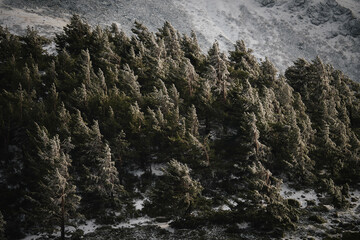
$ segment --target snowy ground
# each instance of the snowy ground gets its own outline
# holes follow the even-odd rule
[[[349,201],[351,201],[351,207],[347,210],[338,210],[330,206],[325,207],[329,210],[322,212],[310,210],[309,214],[314,214],[323,218],[326,222],[321,224],[308,221],[308,214],[302,216],[298,223],[297,229],[286,233],[284,239],[306,239],[310,237],[313,239],[323,239],[324,236],[329,233],[333,237],[340,237],[343,230],[341,224],[352,226],[356,226],[359,220],[360,208],[360,190],[351,190]],[[165,230],[169,235],[166,236],[175,236],[179,230],[176,230],[170,227],[171,221],[160,222],[153,218],[146,216],[139,217],[133,218],[108,226],[108,229],[119,230],[133,229],[134,233],[140,228],[149,226],[158,227]],[[287,184],[282,184],[280,194],[286,199],[297,199],[301,204],[301,208],[305,210],[312,207],[321,205],[319,198],[324,196],[316,194],[313,190],[296,190],[292,188]],[[76,228],[83,230],[85,235],[86,234],[96,233],[103,225],[96,224],[95,220],[88,220],[83,224],[80,225]],[[250,223],[246,222],[236,224],[237,228],[244,231],[244,236],[248,239],[257,239],[252,235]],[[236,206],[236,202],[229,198],[224,204],[212,209],[215,211],[231,211],[231,206]],[[141,210],[145,199],[135,199],[133,203],[136,210]],[[42,237],[47,237],[43,234],[37,235],[30,235],[22,240],[35,240]],[[67,227],[67,232],[74,232],[75,228],[71,227]],[[316,204],[311,206],[306,205],[308,201],[312,201]],[[216,229],[213,231],[218,231],[221,235],[222,230]],[[52,236],[60,236],[59,232]]]
[[[283,183],[281,187],[280,195],[285,199],[294,199],[300,202],[301,206],[301,208],[306,208],[308,203],[308,201],[313,201],[317,206],[320,202],[316,193],[314,190],[298,190],[298,191],[290,187],[289,186],[288,184],[284,183]]]
[[[287,232],[283,239],[295,240],[296,239],[306,239],[310,237],[313,239],[323,239],[324,236],[330,233],[330,236],[340,238],[344,230],[342,226],[351,226],[356,228],[356,226],[360,220],[360,190],[350,190],[350,196],[348,199],[351,204],[350,209],[342,210],[336,209],[332,206],[328,205],[323,205],[327,211],[313,211],[309,208],[310,214],[322,217],[325,221],[325,223],[316,223],[308,221],[308,215],[304,215],[300,220],[296,231]],[[316,194],[313,190],[300,190],[298,191],[292,188],[287,184],[282,184],[280,194],[286,199],[297,199],[301,204],[301,208],[306,209],[308,208],[307,203],[309,201],[315,202],[315,206],[321,205],[321,202],[318,196],[323,197],[323,195]],[[356,231],[360,231],[360,226],[358,226]]]
[[[10,31],[14,33],[22,33],[26,30],[27,26],[34,27],[35,25],[40,34],[46,35],[50,32],[57,32],[61,31],[68,22],[66,18],[62,17],[47,16],[43,9],[39,8],[17,8],[9,7],[5,5],[3,0],[0,0],[0,24],[5,27],[9,27]]]
[[[157,222],[155,219],[145,216],[143,217],[133,218],[126,221],[127,222],[122,222],[117,224],[111,225],[111,228],[115,229],[124,228],[135,228],[141,226],[157,226],[168,231],[169,232],[173,233],[174,229],[169,226],[169,225],[171,221],[163,222]],[[77,229],[81,230],[86,234],[92,233],[96,231],[96,229],[102,227],[103,225],[96,224],[94,220],[89,220],[85,223],[80,225],[75,229],[74,227],[66,227],[66,230],[67,234],[73,232]],[[42,237],[46,237],[46,234],[39,234],[37,235],[31,235],[27,236],[21,240],[35,240]],[[53,236],[60,236],[60,232],[58,232],[52,235]]]

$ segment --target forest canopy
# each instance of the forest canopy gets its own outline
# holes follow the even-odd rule
[[[13,35],[7,28],[0,28],[0,237],[19,238],[28,233],[61,231],[64,238],[65,226],[77,224],[80,220],[94,218],[103,223],[116,222],[140,214],[171,219],[174,227],[191,228],[206,225],[224,225],[230,228],[246,220],[257,231],[279,234],[296,229],[299,218],[306,216],[297,203],[284,198],[279,192],[283,183],[292,183],[296,189],[311,188],[324,195],[324,203],[343,210],[349,207],[349,189],[359,187],[360,175],[360,85],[318,58],[311,61],[299,59],[281,75],[268,58],[258,61],[242,40],[237,42],[231,52],[223,53],[216,41],[206,54],[201,51],[194,32],[189,36],[180,34],[168,21],[154,34],[139,22],[135,22],[132,35],[128,36],[114,24],[110,27],[92,27],[75,14],[64,30],[51,40],[39,35],[35,29],[29,28],[24,36]],[[147,199],[141,211],[134,209],[131,202],[140,195]],[[214,205],[227,202],[231,198],[230,211],[214,211]],[[46,48],[54,43],[57,53],[50,54]],[[160,165],[160,174],[154,167]]]

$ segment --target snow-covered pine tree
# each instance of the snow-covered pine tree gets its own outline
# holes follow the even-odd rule
[[[61,239],[65,239],[65,226],[70,219],[77,216],[77,210],[79,206],[80,198],[76,193],[76,189],[69,174],[69,169],[71,162],[69,155],[63,148],[57,135],[52,138],[50,138],[45,127],[36,126],[37,132],[35,137],[35,141],[37,145],[37,156],[31,162],[31,167],[34,171],[34,177],[36,189],[31,189],[27,196],[32,207],[26,211],[28,215],[34,222],[36,229],[42,229],[51,232],[55,230],[54,226],[60,226],[61,232]]]
[[[192,30],[190,36],[184,35],[181,41],[181,45],[182,49],[184,52],[184,56],[190,60],[192,64],[195,68],[199,67],[200,64],[203,59],[203,55],[202,55],[200,47],[198,44],[196,33]]]
[[[132,104],[130,107],[130,110],[132,118],[132,122],[130,124],[132,128],[135,132],[140,131],[144,121],[144,114],[141,110],[137,102],[135,102],[133,106]]]
[[[92,167],[92,173],[87,177],[91,178],[91,179],[88,185],[87,192],[95,195],[98,200],[98,203],[96,200],[94,201],[95,205],[100,204],[100,206],[109,207],[115,208],[120,206],[120,199],[121,195],[124,191],[123,187],[120,184],[119,178],[119,174],[116,167],[112,157],[111,149],[107,143],[103,147],[101,151],[96,157],[95,161],[97,166]]]
[[[217,41],[215,41],[212,47],[209,49],[208,56],[211,67],[212,66],[216,73],[215,90],[223,99],[225,102],[232,85],[231,80],[229,76],[230,74],[228,70],[228,66],[226,60],[226,58],[224,54],[220,52],[219,45]]]
[[[196,107],[193,105],[192,104],[188,112],[187,121],[187,125],[189,133],[191,133],[193,136],[198,137],[199,135],[199,121],[197,116]]]
[[[192,178],[190,174],[190,170],[186,164],[183,164],[173,159],[167,165],[163,170],[164,174],[151,191],[150,196],[150,200],[145,207],[148,208],[150,212],[157,212],[155,213],[178,218],[190,214],[194,207],[195,207],[203,189],[200,183]]]
[[[182,71],[181,71],[184,75],[184,76],[186,83],[187,92],[189,96],[189,97],[193,97],[194,93],[196,90],[199,84],[199,77],[195,70],[194,66],[191,63],[189,59],[185,59],[185,60],[182,66]]]
[[[252,54],[252,50],[250,49],[246,49],[245,43],[242,39],[241,41],[237,41],[234,46],[235,47],[234,51],[230,51],[230,56],[229,58],[233,65],[234,70],[236,71],[236,75],[242,78],[244,78],[248,77],[253,80],[256,80],[259,75],[260,71],[260,68],[258,63],[256,59]]]
[[[167,55],[171,57],[171,58],[175,60],[179,60],[183,57],[184,53],[181,48],[180,41],[180,35],[176,29],[168,22],[166,21],[163,26],[163,27],[159,29],[158,37],[164,39],[165,46],[167,51]]]
[[[79,188],[83,196],[83,205],[85,209],[94,207],[95,205],[100,210],[107,208],[114,208],[119,207],[119,198],[123,192],[123,188],[120,184],[118,173],[113,160],[111,150],[108,144],[103,142],[103,137],[100,131],[98,121],[94,121],[94,122],[90,129],[88,128],[84,131],[87,135],[77,139],[82,141],[78,142],[75,149],[74,149],[79,157],[77,158],[78,163],[77,167]]]
[[[81,19],[79,15],[73,15],[70,20],[70,23],[64,27],[64,32],[56,35],[55,41],[57,49],[60,52],[66,49],[72,55],[76,56],[80,54],[82,50],[85,50],[89,43],[91,34],[91,27]]]
[[[134,73],[130,68],[128,64],[126,64],[123,66],[123,70],[121,70],[121,74],[122,82],[123,80],[125,82],[125,86],[129,93],[131,93],[127,95],[134,97],[137,101],[141,102],[142,100],[142,95],[140,91],[141,86],[140,85],[137,80],[138,77],[134,75]]]

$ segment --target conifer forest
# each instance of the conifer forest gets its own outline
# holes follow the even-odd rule
[[[15,35],[3,25],[0,30],[0,239],[248,239],[360,239],[360,84],[318,58],[310,60],[298,59],[281,75],[267,58],[259,61],[240,39],[230,52],[223,52],[216,41],[206,53],[201,50],[194,32],[189,35],[181,34],[167,21],[154,33],[136,20],[130,36],[114,24],[108,27],[92,27],[76,14],[67,25],[53,40],[39,35],[36,29],[29,27],[24,35]],[[57,50],[48,51],[50,45]]]

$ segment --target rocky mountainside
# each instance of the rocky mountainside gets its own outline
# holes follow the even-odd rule
[[[109,25],[114,22],[129,33],[134,21],[138,20],[148,26],[153,31],[162,26],[164,21],[168,21],[182,33],[189,33],[189,29],[194,29],[197,33],[200,44],[206,52],[215,39],[219,41],[221,49],[230,51],[236,40],[243,39],[247,45],[255,51],[257,58],[269,57],[280,70],[284,71],[290,63],[300,57],[311,59],[318,55],[326,62],[330,63],[336,68],[341,69],[353,79],[359,82],[360,66],[360,0],[354,0],[255,0],[251,1],[241,0],[196,0],[167,0],[161,1],[151,0],[147,1],[137,0],[106,0],[102,1],[90,0],[80,0],[76,1],[64,0],[1,0],[0,5],[0,24],[8,26],[14,31],[21,33],[27,25],[34,26],[43,34],[61,30],[73,13],[79,14],[92,24],[98,24]]]

